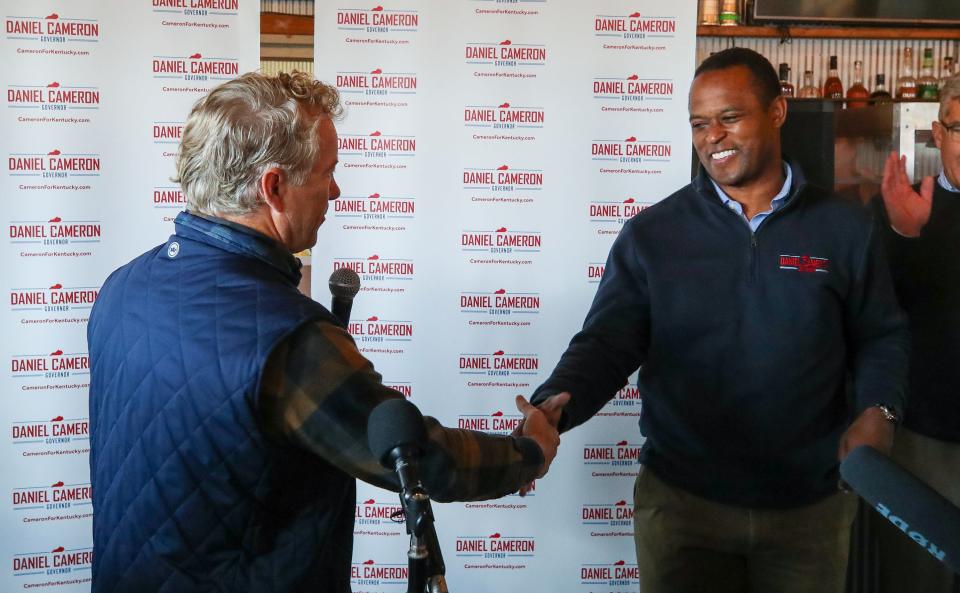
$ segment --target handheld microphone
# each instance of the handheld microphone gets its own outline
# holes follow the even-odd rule
[[[328,283],[332,295],[331,306],[331,311],[344,327],[348,327],[353,300],[360,288],[360,278],[354,270],[347,268],[339,268],[330,275]]]
[[[840,473],[844,481],[883,516],[929,553],[947,566],[954,572],[960,574],[960,509],[907,471],[873,448],[864,445],[852,450],[840,465]]]

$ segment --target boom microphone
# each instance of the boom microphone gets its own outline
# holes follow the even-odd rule
[[[960,510],[938,493],[884,455],[869,446],[863,445],[850,452],[840,465],[840,473],[844,481],[883,516],[929,553],[956,573],[960,573]]]
[[[348,327],[354,297],[360,289],[360,278],[354,270],[347,268],[339,268],[330,275],[328,283],[332,295],[331,306],[331,311],[344,327]]]
[[[373,409],[368,420],[368,441],[371,451],[385,468],[394,469],[396,459],[402,456],[418,458],[422,455],[424,446],[427,440],[427,435],[422,414],[416,406],[405,399],[396,398],[383,401]]]

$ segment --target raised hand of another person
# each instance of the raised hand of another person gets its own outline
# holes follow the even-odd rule
[[[918,237],[930,216],[934,186],[934,179],[928,176],[922,180],[919,194],[911,187],[906,171],[906,157],[898,157],[897,152],[891,152],[885,163],[881,191],[886,210],[893,230],[906,237]]]

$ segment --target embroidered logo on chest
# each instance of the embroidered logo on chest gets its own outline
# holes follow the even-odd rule
[[[781,270],[788,270],[806,273],[828,273],[830,265],[829,259],[825,258],[806,255],[779,255],[779,266]]]

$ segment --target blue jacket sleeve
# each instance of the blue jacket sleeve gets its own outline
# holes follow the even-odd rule
[[[853,376],[855,415],[874,405],[883,404],[894,408],[902,415],[906,402],[905,385],[907,374],[909,336],[905,317],[898,304],[877,224],[875,223],[868,238],[853,287],[846,301],[845,332],[849,346],[851,368]]]
[[[650,305],[645,270],[635,242],[636,220],[631,220],[626,225],[614,243],[608,256],[603,276],[581,331],[575,335],[549,378],[533,393],[532,402],[536,404],[559,392],[569,391],[572,396],[564,411],[560,426],[561,431],[568,430],[587,421],[626,384],[629,376],[643,361],[646,355],[650,332]]]

